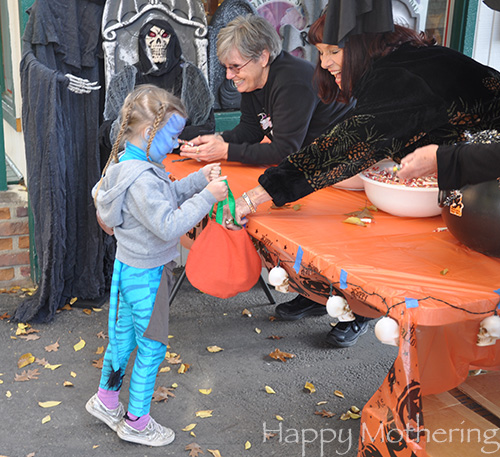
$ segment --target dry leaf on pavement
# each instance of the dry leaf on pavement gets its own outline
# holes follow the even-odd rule
[[[334,393],[335,396],[342,398],[344,398],[344,394],[340,391],[339,390],[335,390]]]
[[[95,368],[102,369],[103,367],[103,361],[104,357],[99,358],[101,359],[93,360],[92,362],[92,366],[97,367]]]
[[[216,353],[224,350],[220,347],[219,346],[213,345],[214,346],[209,346],[208,345],[207,350],[212,353]]]
[[[269,356],[274,359],[279,360],[283,362],[286,362],[286,359],[295,357],[295,355],[293,354],[284,352],[279,350],[280,349],[275,349],[271,354],[270,352]]]
[[[320,410],[322,411],[315,411],[314,415],[321,415],[321,416],[326,418],[330,418],[336,415],[332,412],[331,411],[327,411],[324,409]]]
[[[85,347],[86,343],[82,338],[80,338],[80,341],[73,346],[74,348],[74,352],[79,351]]]
[[[203,454],[205,454],[204,453],[201,448],[197,443],[192,443],[188,445],[185,448],[186,451],[190,451],[189,454],[190,457],[197,457],[200,453]]]
[[[62,402],[60,401],[47,401],[45,402],[38,402],[39,406],[40,406],[43,408],[49,408],[57,406]]]
[[[175,395],[173,392],[174,388],[168,388],[161,386],[157,388],[153,394],[152,399],[152,400],[157,402],[164,401],[168,401],[168,397],[175,397]]]
[[[313,393],[316,392],[315,386],[311,383],[307,381],[304,387],[305,390],[309,391],[309,393]]]
[[[2,320],[9,319],[11,316],[7,314],[7,312],[4,313],[4,314],[0,316],[0,320]]]
[[[35,357],[30,353],[25,353],[27,354],[23,354],[19,359],[17,364],[18,366],[18,368],[22,368],[34,362],[35,361]]]
[[[106,339],[107,337],[102,330],[101,332],[97,333],[97,337],[99,338]]]
[[[28,381],[32,379],[37,379],[40,374],[39,369],[35,369],[31,370],[24,370],[20,375],[16,373],[14,381],[20,382],[23,381]]]
[[[208,449],[206,450],[210,453],[215,457],[222,457],[219,451],[220,450],[212,450]]]
[[[195,414],[196,417],[205,418],[212,417],[212,414],[213,410],[199,410],[201,411],[197,411]]]
[[[53,352],[58,351],[59,347],[59,344],[57,340],[56,342],[52,344],[45,347],[45,350],[48,352]]]

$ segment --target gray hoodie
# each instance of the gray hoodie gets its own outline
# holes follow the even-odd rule
[[[127,265],[137,268],[153,268],[166,264],[178,256],[177,245],[181,236],[193,228],[205,216],[216,201],[215,197],[205,188],[208,183],[201,169],[178,181],[171,181],[165,170],[149,162],[138,160],[127,160],[116,164],[112,163],[109,167],[97,195],[96,204],[100,217],[107,226],[113,227],[117,243],[116,258]],[[95,195],[98,184],[91,191]]]

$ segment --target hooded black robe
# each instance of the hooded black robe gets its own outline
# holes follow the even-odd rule
[[[64,75],[68,73],[93,81],[99,81],[99,65],[100,25],[103,9],[103,2],[83,0],[37,0],[29,11],[30,16],[23,37],[23,56],[20,67],[23,106],[22,117],[26,154],[28,194],[34,218],[35,245],[41,276],[37,293],[20,304],[14,316],[17,321],[50,321],[57,310],[63,306],[73,297],[84,299],[96,299],[105,295],[103,232],[98,226],[90,190],[100,176],[97,138],[99,119],[99,90],[86,94],[76,94],[68,90],[68,80]]]

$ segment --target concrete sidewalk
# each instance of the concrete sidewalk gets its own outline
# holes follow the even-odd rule
[[[176,353],[189,368],[185,374],[178,373],[179,366],[165,362],[161,365],[171,370],[158,375],[156,387],[174,387],[167,401],[153,402],[151,414],[158,422],[176,431],[176,440],[166,447],[154,448],[122,442],[110,429],[86,412],[85,403],[97,390],[101,370],[92,364],[103,356],[95,353],[108,342],[98,336],[101,332],[107,335],[107,303],[101,312],[92,311],[89,316],[80,308],[59,312],[52,323],[32,325],[40,339],[28,340],[16,336],[17,325],[0,319],[0,410],[3,423],[0,429],[0,456],[15,457],[124,456],[157,456],[286,457],[356,456],[360,420],[341,421],[339,416],[353,405],[361,409],[383,380],[397,354],[397,349],[380,344],[373,334],[373,320],[368,333],[362,336],[356,346],[348,349],[336,349],[323,342],[332,321],[328,316],[307,318],[294,322],[271,320],[275,305],[270,305],[260,286],[226,301],[202,294],[185,280],[171,308],[170,333],[170,351]],[[11,314],[22,299],[19,295],[0,294],[0,315]],[[26,352],[59,368],[51,370],[35,362],[19,370],[18,361]],[[276,349],[296,355],[284,362],[272,359],[268,354]],[[36,369],[39,373],[36,379],[15,382],[15,376]],[[128,397],[129,367],[120,399],[126,406]],[[292,299],[295,294],[283,294],[272,291],[278,303]],[[212,410],[212,417],[197,418],[196,411]],[[307,394],[303,389],[306,382],[312,383],[317,392]],[[42,408],[38,402],[59,401],[57,406]],[[206,349],[214,344],[224,350],[213,354]],[[45,347],[58,342],[58,351],[46,352]],[[323,410],[336,414],[329,418],[314,413]],[[75,352],[74,345],[85,340],[84,348]],[[202,394],[198,389],[212,389],[209,395]],[[244,308],[251,312],[251,318],[241,314]],[[334,390],[342,391],[344,398],[334,396]],[[198,444],[202,452],[185,449],[189,445],[194,450]],[[182,431],[191,424],[197,424],[191,431]],[[271,387],[276,393],[266,393],[266,386]],[[64,387],[66,381],[72,382],[73,387]],[[265,433],[277,434],[266,440]],[[48,415],[51,420],[42,423]]]

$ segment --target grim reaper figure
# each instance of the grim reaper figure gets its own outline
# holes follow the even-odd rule
[[[144,24],[140,30],[138,41],[138,49],[139,61],[134,65],[128,65],[111,79],[107,92],[104,114],[105,121],[101,127],[101,146],[110,151],[119,127],[118,115],[124,100],[136,85],[148,83],[158,86],[171,92],[182,100],[188,113],[188,118],[186,126],[179,138],[190,139],[200,135],[214,133],[215,123],[213,108],[213,98],[205,78],[200,69],[193,64],[183,59],[181,47],[177,36],[173,28],[168,22],[161,19],[153,19]]]
[[[28,22],[23,38],[23,56],[20,67],[22,102],[22,117],[26,151],[28,192],[34,219],[35,246],[41,275],[37,293],[20,304],[14,316],[17,321],[50,321],[57,310],[69,302],[71,298],[98,300],[105,296],[105,288],[103,233],[97,223],[90,190],[100,176],[98,143],[99,111],[99,69],[100,27],[104,0],[37,0],[30,9]]]

